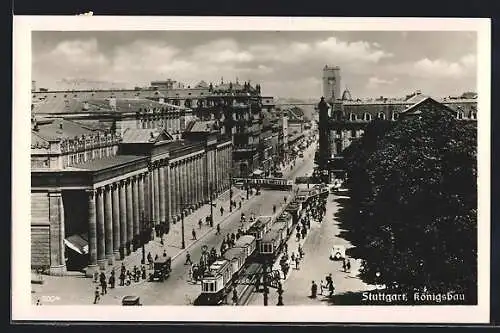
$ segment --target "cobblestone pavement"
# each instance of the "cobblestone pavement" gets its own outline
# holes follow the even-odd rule
[[[283,301],[285,305],[328,305],[332,303],[327,294],[326,290],[315,299],[310,298],[312,280],[318,285],[318,293],[321,293],[320,282],[331,272],[335,286],[335,294],[339,295],[351,292],[360,292],[376,288],[366,284],[357,277],[359,270],[360,262],[351,258],[351,271],[346,273],[342,268],[342,262],[329,260],[331,249],[334,244],[344,245],[347,249],[353,246],[344,239],[339,237],[341,230],[333,215],[338,209],[338,203],[333,200],[334,196],[330,195],[328,199],[327,210],[323,222],[311,221],[311,227],[304,241],[301,241],[305,254],[297,270],[293,264],[288,275],[283,283]],[[250,298],[247,305],[262,305],[263,297],[261,293],[255,293]],[[293,235],[288,241],[289,253],[293,252],[297,253],[298,243]],[[270,289],[269,300],[269,305],[276,305],[279,297],[274,289]]]

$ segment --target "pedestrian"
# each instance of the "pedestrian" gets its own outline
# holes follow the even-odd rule
[[[224,209],[221,205],[220,210],[221,216],[223,216],[224,210]]]
[[[299,242],[301,237],[299,232],[297,232],[296,235],[296,241]]]
[[[242,206],[242,202],[240,201],[239,201],[239,208],[240,210]]]
[[[95,297],[94,300],[94,304],[97,304],[99,302],[100,298],[100,293],[99,288],[97,285],[94,293]]]
[[[320,295],[323,295],[324,285],[323,280],[321,280],[320,283]]]
[[[300,260],[297,256],[295,260],[296,266],[296,270],[299,270],[299,266]]]
[[[203,228],[202,227],[202,219],[200,218],[199,222],[198,220],[199,229]]]
[[[312,298],[316,298],[317,296],[317,288],[318,288],[317,284],[313,281],[312,280],[311,291],[311,296]]]
[[[329,297],[332,297],[334,294],[335,286],[334,288],[333,282],[333,280],[331,284],[330,282],[329,289]]]
[[[344,257],[342,267],[344,272],[347,272],[347,267],[346,260]]]
[[[287,197],[285,195],[284,197],[284,203],[288,202],[287,201]]]
[[[196,232],[193,228],[192,233],[193,240],[194,240],[198,239],[196,237]]]
[[[163,257],[167,257],[167,254],[165,249],[163,252]]]
[[[191,257],[190,258],[190,254],[188,251],[186,254],[186,258],[185,265],[192,264]]]
[[[231,233],[231,240],[234,245],[234,242],[236,238],[235,234],[233,233]]]
[[[347,259],[346,266],[346,271],[349,272],[350,272],[351,268],[351,264],[349,259]]]
[[[146,272],[146,268],[143,264],[141,268],[142,274],[142,278],[144,281],[147,277]]]
[[[122,271],[120,274],[119,278],[120,280],[120,286],[124,286],[125,278],[125,273]]]
[[[273,205],[273,214],[277,213],[276,212],[276,205]]]
[[[220,224],[217,224],[216,230],[217,228],[216,234],[220,234],[220,229],[221,231]]]
[[[114,270],[112,270],[109,280],[110,289],[114,289],[115,287],[115,274]]]
[[[235,287],[233,290],[232,302],[233,300],[233,305],[237,305],[238,299],[237,291]]]
[[[107,281],[105,280],[101,282],[102,294],[103,295],[107,294]]]
[[[296,253],[292,252],[291,257],[291,261],[294,262],[295,260],[295,254]]]

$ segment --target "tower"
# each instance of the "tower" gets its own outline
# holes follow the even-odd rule
[[[341,98],[341,94],[340,92],[341,86],[341,82],[340,67],[337,66],[333,67],[329,67],[327,64],[323,69],[323,75],[322,79],[323,85],[323,95],[327,102],[333,102],[336,100]]]
[[[319,144],[317,156],[317,163],[320,170],[326,170],[328,167],[328,162],[331,156],[330,129],[329,130],[330,118],[329,113],[330,105],[324,100],[326,99],[322,97],[318,105],[319,115],[318,131],[319,133]]]

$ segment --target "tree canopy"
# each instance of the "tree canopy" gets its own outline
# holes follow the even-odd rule
[[[384,284],[389,288],[397,288],[409,291],[424,290],[443,293],[450,291],[465,293],[469,301],[475,302],[477,295],[477,126],[475,122],[457,121],[446,107],[434,102],[423,106],[423,113],[402,119],[394,123],[382,120],[371,122],[366,128],[363,137],[344,151],[348,173],[348,183],[351,193],[351,213],[345,222],[351,242],[357,247],[354,255],[364,260],[361,276],[366,282]]]

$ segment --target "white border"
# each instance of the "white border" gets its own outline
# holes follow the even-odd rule
[[[12,320],[139,321],[171,321],[288,322],[305,321],[309,322],[382,323],[489,323],[490,275],[490,101],[490,19],[354,18],[297,18],[245,17],[161,17],[15,16],[13,32],[14,100],[13,121],[12,242]],[[117,307],[89,306],[32,306],[30,292],[30,212],[29,208],[30,188],[30,136],[31,38],[31,30],[77,31],[97,30],[251,30],[246,27],[252,27],[252,31],[268,30],[317,31],[346,30],[355,31],[366,30],[389,31],[393,30],[408,31],[476,31],[478,35],[478,85],[479,101],[478,160],[479,176],[478,253],[479,306],[349,306],[313,307],[307,306],[263,307],[224,307],[206,308],[181,306],[159,307]]]

